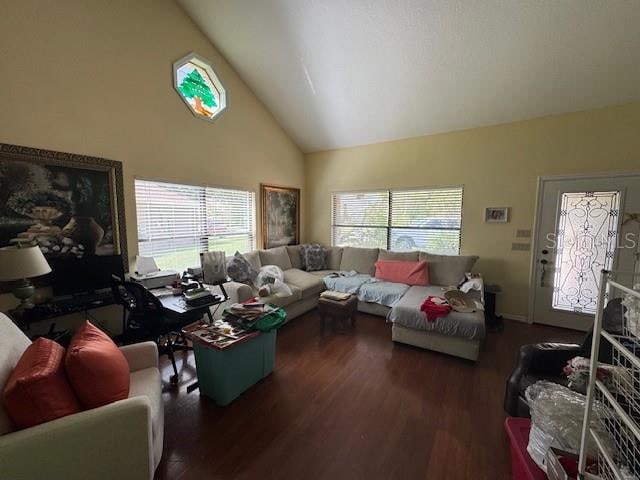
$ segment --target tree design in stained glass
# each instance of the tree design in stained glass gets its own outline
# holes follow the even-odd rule
[[[595,314],[601,269],[611,269],[615,253],[617,239],[620,196],[620,191],[599,192],[562,193],[556,239],[557,243],[552,305],[554,309],[591,314]]]
[[[203,111],[203,104],[208,107],[216,107],[217,105],[213,91],[209,84],[196,68],[194,67],[192,71],[184,78],[180,84],[179,89],[185,98],[194,100],[196,110]],[[210,112],[205,110],[203,114],[210,114]]]
[[[196,116],[210,120],[218,116],[226,108],[226,93],[210,64],[193,54],[180,60],[174,64],[174,84],[180,96]]]

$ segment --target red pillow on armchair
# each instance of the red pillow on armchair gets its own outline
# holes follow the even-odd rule
[[[64,364],[65,350],[62,346],[51,340],[44,338],[38,338],[25,350],[9,377],[3,391],[3,401],[7,414],[18,429],[26,428],[57,419],[81,411],[81,406],[72,389],[65,374]]]
[[[109,336],[86,320],[85,322],[72,339],[67,352],[65,363],[68,378],[77,396],[84,407],[89,408],[94,408],[127,398],[129,394],[130,382],[130,374],[128,362],[122,353]]]

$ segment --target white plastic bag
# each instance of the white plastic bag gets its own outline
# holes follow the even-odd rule
[[[275,295],[279,297],[285,297],[293,294],[291,289],[284,281],[284,273],[281,268],[275,265],[265,265],[260,270],[254,284],[257,289],[258,289],[260,296],[266,296]]]

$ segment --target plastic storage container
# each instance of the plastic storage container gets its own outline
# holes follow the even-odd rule
[[[272,330],[225,349],[220,350],[194,342],[193,346],[200,392],[214,400],[217,405],[224,406],[229,404],[243,392],[272,372],[274,368],[277,330]]]
[[[547,475],[538,466],[529,455],[527,451],[527,447],[529,440],[529,434],[531,426],[531,419],[510,417],[505,420],[505,429],[509,437],[511,450],[512,468],[512,480],[547,480]]]

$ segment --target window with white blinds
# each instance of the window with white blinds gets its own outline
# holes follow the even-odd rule
[[[255,249],[255,193],[248,191],[178,184],[135,179],[135,187],[139,250],[140,255],[154,257],[159,267],[180,270],[200,264],[199,253],[207,251],[220,250],[232,255],[236,251],[244,252]]]
[[[341,192],[332,194],[332,244],[338,246],[376,247],[397,250],[424,250],[432,253],[451,254],[459,254],[462,222],[462,207],[463,187],[449,187],[447,188],[427,188],[403,190],[390,190],[366,192]]]
[[[333,245],[341,246],[345,245],[361,247],[371,247],[386,248],[389,212],[389,191],[373,191],[371,192],[349,192],[333,194],[332,203],[332,231]]]

